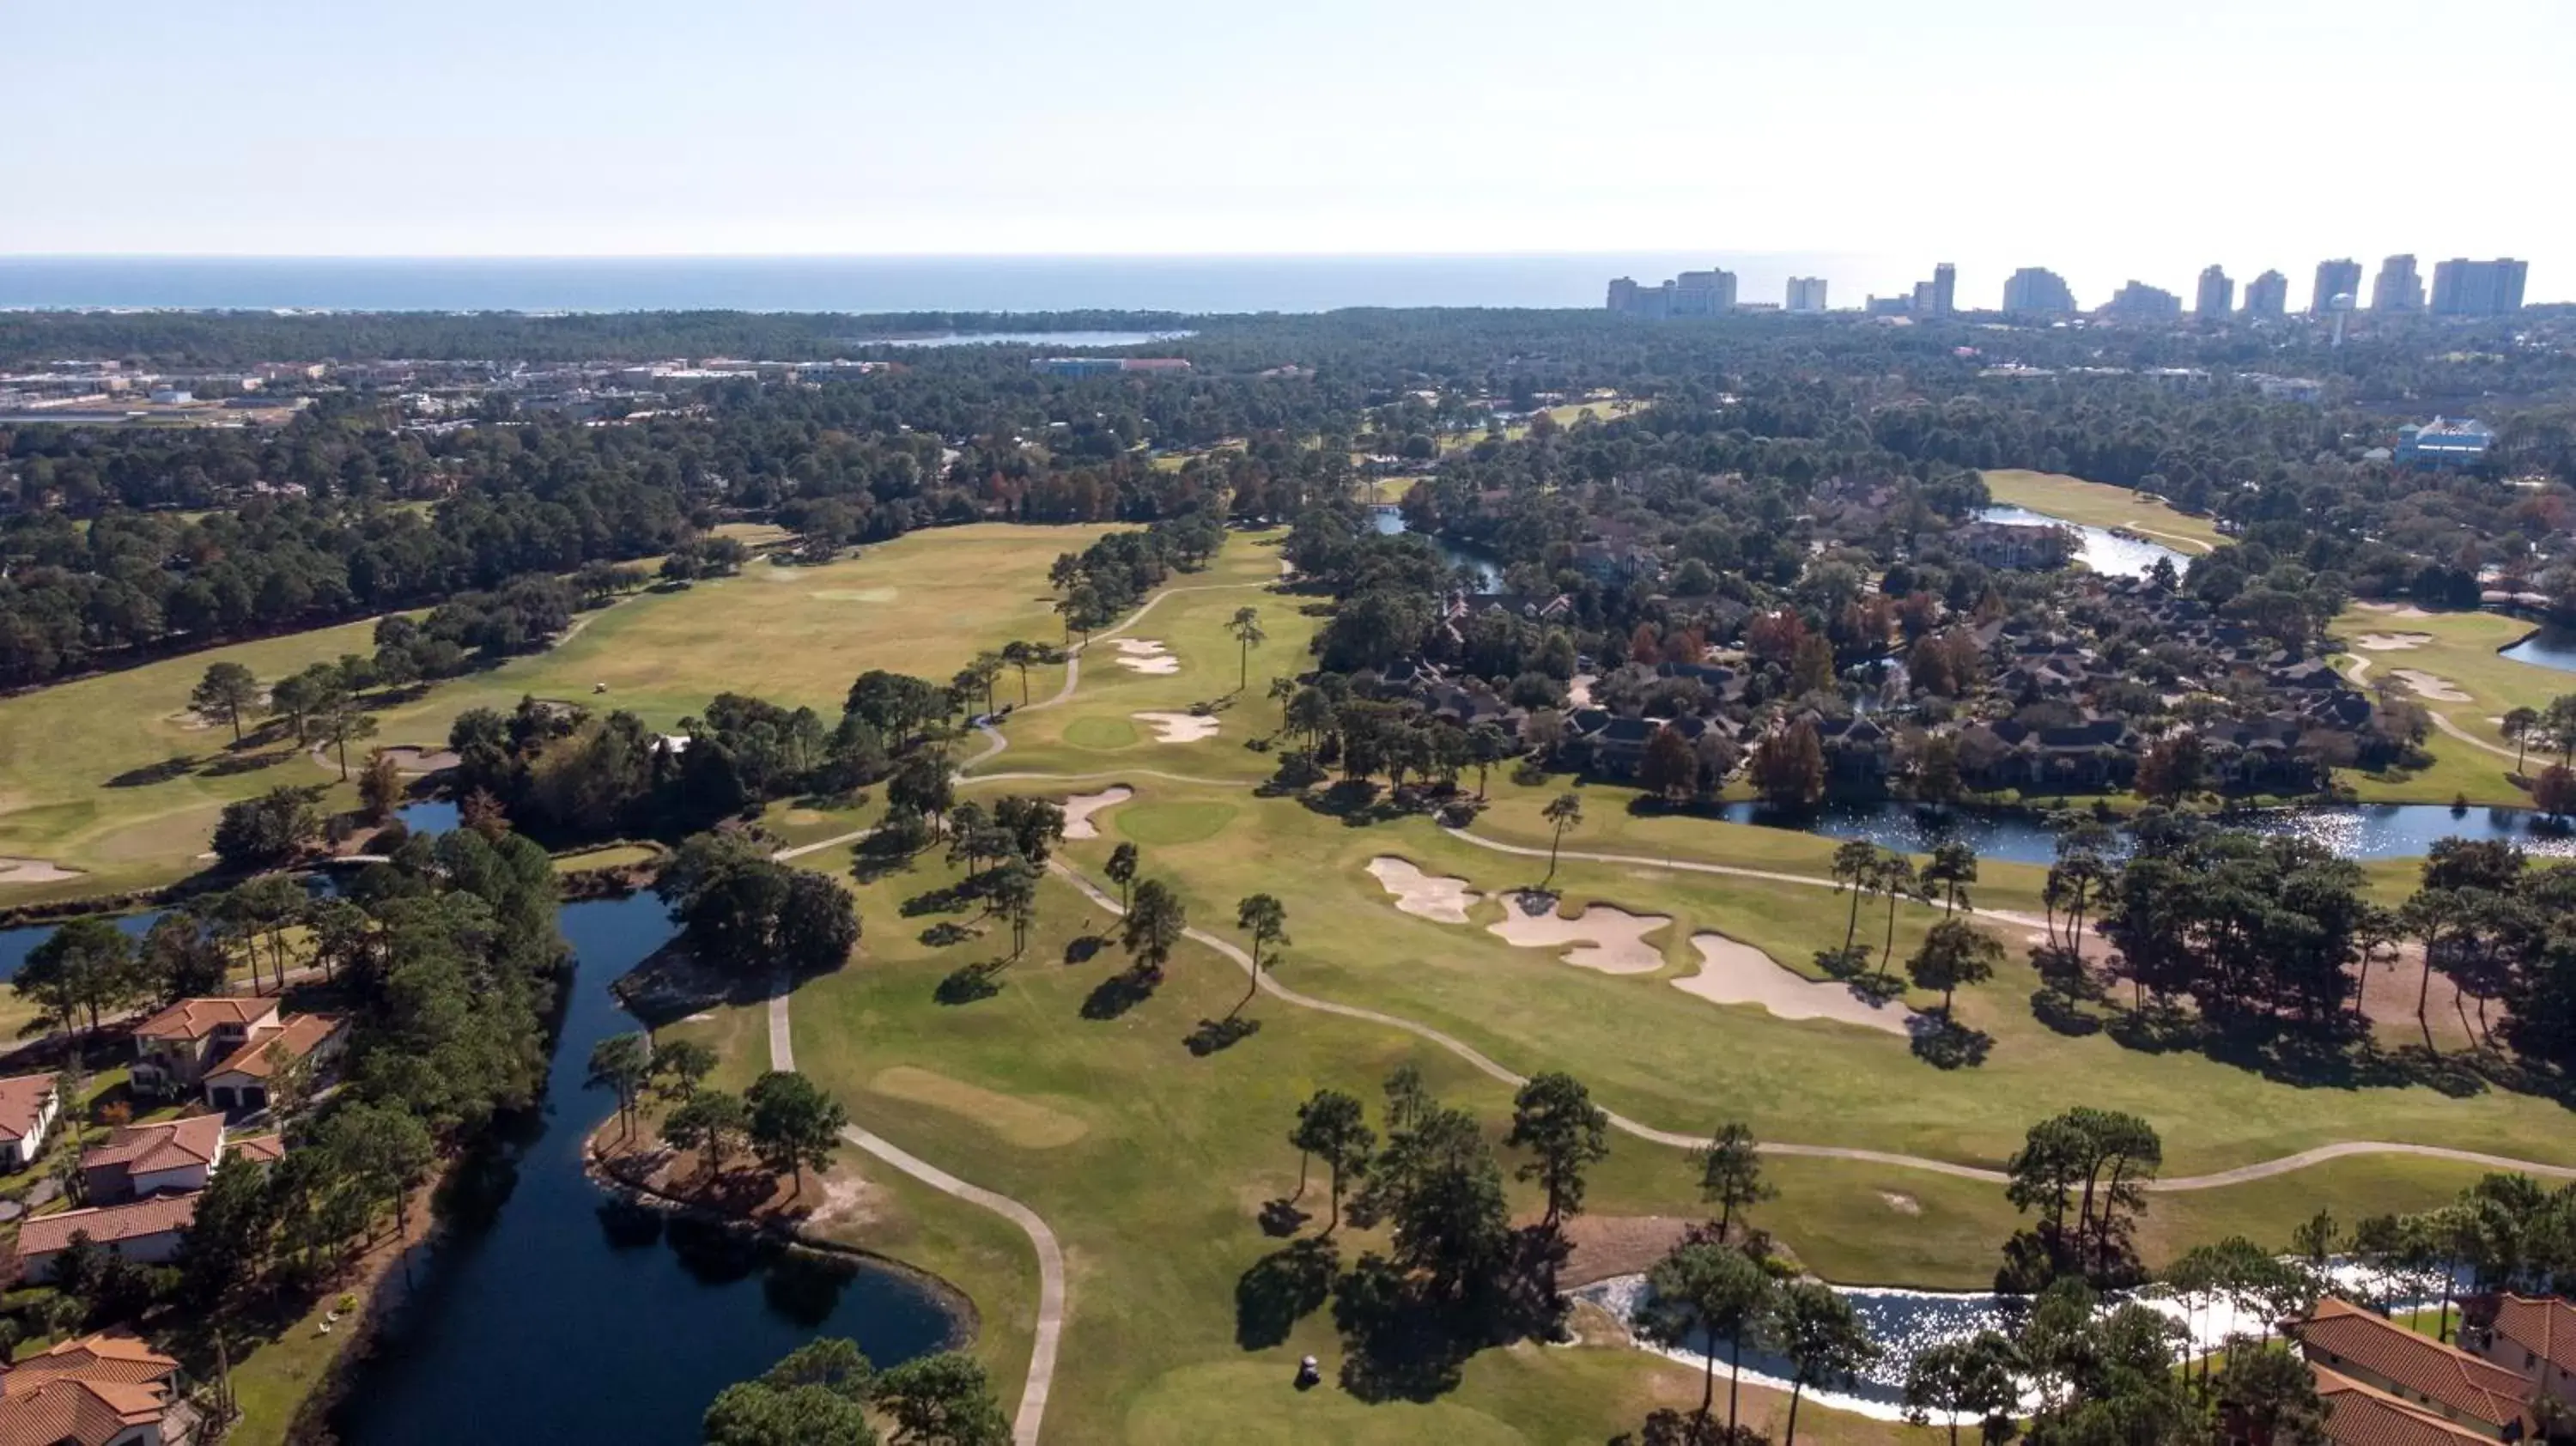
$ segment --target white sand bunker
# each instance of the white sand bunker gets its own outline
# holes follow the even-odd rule
[[[1853,993],[1845,984],[1809,980],[1782,967],[1757,948],[1715,933],[1701,931],[1691,939],[1703,962],[1697,974],[1670,981],[1675,987],[1718,1004],[1754,1004],[1785,1020],[1825,1019],[1900,1034],[1907,1033],[1911,1012],[1898,1004],[1875,1005]]]
[[[1487,929],[1516,947],[1563,948],[1562,962],[1611,974],[1653,973],[1665,962],[1659,950],[1644,941],[1644,936],[1671,923],[1669,916],[1636,915],[1612,906],[1594,904],[1569,920],[1544,907],[1535,916],[1528,911],[1524,896],[1510,896],[1505,918]]]
[[[1157,730],[1157,743],[1188,743],[1214,736],[1219,731],[1219,720],[1213,716],[1201,716],[1183,713],[1159,712],[1141,712],[1130,715],[1136,720],[1150,724]]]
[[[2378,652],[2401,651],[2415,649],[2433,641],[2431,635],[2418,633],[2368,633],[2356,639],[2355,646],[2366,651]]]
[[[1139,673],[1157,675],[1169,675],[1179,671],[1179,660],[1169,655],[1166,645],[1158,640],[1120,638],[1114,640],[1119,665]]]
[[[2401,669],[2393,671],[2393,676],[2403,680],[2418,697],[2435,702],[2471,702],[2473,697],[2456,687],[2447,679],[2417,670]]]
[[[1070,796],[1063,802],[1064,824],[1063,837],[1069,840],[1097,839],[1101,835],[1092,820],[1096,813],[1125,801],[1133,796],[1133,791],[1125,785],[1117,785],[1100,792]]]
[[[451,750],[399,745],[377,750],[393,762],[398,771],[406,773],[428,773],[456,767],[460,764],[460,756]]]
[[[46,860],[8,857],[0,857],[0,885],[33,885],[67,881],[81,877],[81,872],[62,868]]]
[[[1410,861],[1394,856],[1380,856],[1371,860],[1366,868],[1395,899],[1395,906],[1402,912],[1444,923],[1464,925],[1469,922],[1468,912],[1482,897],[1468,887],[1468,880],[1456,877],[1427,875]]]

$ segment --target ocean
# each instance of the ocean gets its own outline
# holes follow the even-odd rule
[[[1650,253],[1458,256],[435,258],[0,257],[0,309],[57,308],[556,312],[715,309],[785,312],[1017,312],[1084,310],[1157,310],[1199,314],[1320,311],[1351,307],[1599,308],[1609,278],[1626,274],[1650,285],[1683,270],[1720,266],[1738,272],[1740,300],[1778,301],[1790,274],[1859,277],[1888,274],[1883,258],[1712,252],[1698,255]],[[1837,304],[1858,303],[1858,282]]]

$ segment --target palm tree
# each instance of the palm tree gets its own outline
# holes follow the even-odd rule
[[[1547,876],[1542,885],[1542,891],[1551,883],[1557,868],[1559,847],[1564,833],[1582,822],[1582,807],[1580,797],[1571,791],[1559,794],[1546,805],[1542,812],[1543,817],[1553,827],[1550,855],[1550,865]]]
[[[1280,946],[1291,942],[1285,927],[1285,907],[1276,897],[1267,893],[1258,893],[1242,898],[1238,905],[1237,926],[1252,939],[1251,986],[1244,997],[1229,1014],[1230,1019],[1250,1003],[1258,988],[1264,964],[1264,946]]]
[[[1238,641],[1240,676],[1238,691],[1248,688],[1248,655],[1250,650],[1266,641],[1266,634],[1262,629],[1259,610],[1254,607],[1247,606],[1237,609],[1227,625],[1227,631]]]
[[[1847,839],[1838,846],[1831,860],[1831,872],[1838,890],[1849,888],[1851,896],[1844,950],[1848,954],[1856,934],[1857,912],[1862,898],[1874,879],[1878,853],[1876,846],[1864,839]]]
[[[2500,734],[2516,744],[2514,773],[2518,776],[2523,773],[2525,749],[2529,740],[2539,729],[2541,715],[2539,711],[2527,706],[2518,706],[2505,713],[2499,722]]]

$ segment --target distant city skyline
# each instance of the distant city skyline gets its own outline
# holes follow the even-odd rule
[[[1221,12],[1159,0],[890,7],[803,0],[721,8],[663,0],[457,0],[435,12],[306,0],[233,7],[11,5],[6,23],[15,127],[0,162],[0,255],[654,257],[1651,255],[1727,246],[1789,261],[1769,274],[1717,254],[1749,296],[1780,297],[1790,274],[1825,277],[1845,299],[1909,289],[1937,259],[1956,263],[1960,307],[1990,307],[2015,267],[2044,263],[2095,302],[2132,277],[2188,297],[2201,266],[2298,276],[2320,256],[2526,257],[2533,301],[2576,299],[2576,194],[2518,176],[2510,151],[2484,166],[2469,137],[2542,137],[2562,131],[2563,59],[2576,51],[2576,8],[2557,0],[2454,0],[2436,17],[2408,0],[2347,0],[2324,22],[2313,0],[2178,0],[2155,6],[2043,6],[2036,0],[1818,0],[1795,8],[1709,0],[1642,0],[1611,25],[1578,26],[1538,0],[1383,7],[1354,0]],[[2355,78],[2383,73],[2401,46],[2484,36],[2474,77],[2445,77],[2475,104],[2434,111],[2375,103]],[[2355,165],[2323,187],[2264,166],[2212,166],[2262,137],[2324,136]],[[2209,73],[2213,40],[2268,62],[2217,106],[2188,104],[2175,79]],[[2011,172],[1886,163],[1895,142],[1963,160],[2001,126],[2013,137]],[[2373,198],[2435,175],[2478,188],[2476,205],[2393,207]],[[1734,166],[1676,185],[1674,158],[1780,150],[1796,165]],[[1973,107],[1960,104],[1959,75],[2010,75],[2010,88]],[[1816,258],[1888,250],[1891,233],[1919,257],[1848,267]],[[1122,146],[1145,146],[1143,169],[1105,163]],[[1728,57],[1726,85],[1707,85],[1710,56]]]

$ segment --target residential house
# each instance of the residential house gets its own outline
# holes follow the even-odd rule
[[[59,1114],[60,1100],[56,1077],[50,1074],[33,1074],[0,1078],[0,1169],[15,1173],[34,1161]]]
[[[2479,1304],[2476,1314],[2482,1318],[2492,1312],[2492,1319],[2464,1335],[2487,1361],[2514,1372],[2531,1382],[2536,1392],[2576,1407],[2576,1306],[2559,1297],[2531,1298],[2505,1293]]]
[[[22,1225],[17,1247],[26,1279],[40,1283],[50,1280],[61,1253],[72,1245],[75,1236],[83,1236],[112,1253],[148,1264],[163,1264],[176,1257],[185,1231],[193,1221],[199,1196],[192,1194],[167,1194],[116,1205],[71,1210],[30,1218]]]
[[[1877,791],[1884,788],[1894,757],[1894,738],[1886,728],[1867,716],[1831,717],[1811,714],[1825,760],[1830,789],[1840,793]]]
[[[2323,1438],[2337,1446],[2480,1446],[2496,1438],[2419,1407],[2397,1395],[2340,1372],[2311,1364],[2316,1391],[2328,1414],[2322,1426]],[[2230,1440],[2252,1438],[2231,1428]]]
[[[249,997],[183,999],[150,1018],[134,1030],[137,1057],[132,1069],[132,1084],[138,1092],[168,1097],[197,1093],[206,1070],[232,1056],[255,1036],[280,1030],[277,1001]]]
[[[2089,714],[2073,725],[2037,728],[2013,718],[1971,724],[1959,730],[1959,758],[1962,781],[1977,792],[2013,789],[2059,792],[2097,792],[2124,789],[2133,783],[2140,743],[2128,722],[2116,716]]]
[[[317,1079],[337,1058],[345,1046],[348,1031],[344,1020],[325,1015],[301,1015],[288,1018],[276,1032],[256,1033],[229,1056],[204,1074],[206,1103],[218,1111],[252,1113],[268,1108],[282,1070],[307,1069],[309,1079]]]
[[[2321,1388],[2329,1374],[2348,1378],[2394,1399],[2399,1405],[2489,1440],[2521,1441],[2534,1427],[2527,1404],[2528,1382],[2519,1374],[2337,1298],[2326,1297],[2307,1318],[2285,1327],[2312,1367],[2319,1367]]]
[[[0,1446],[184,1446],[197,1439],[198,1417],[186,1403],[178,1361],[156,1352],[132,1335],[118,1332],[68,1340],[8,1367],[0,1377]]]
[[[198,1115],[182,1119],[122,1127],[80,1156],[85,1198],[93,1204],[114,1204],[154,1195],[201,1190],[207,1186],[223,1152],[225,1123],[220,1115]]]

